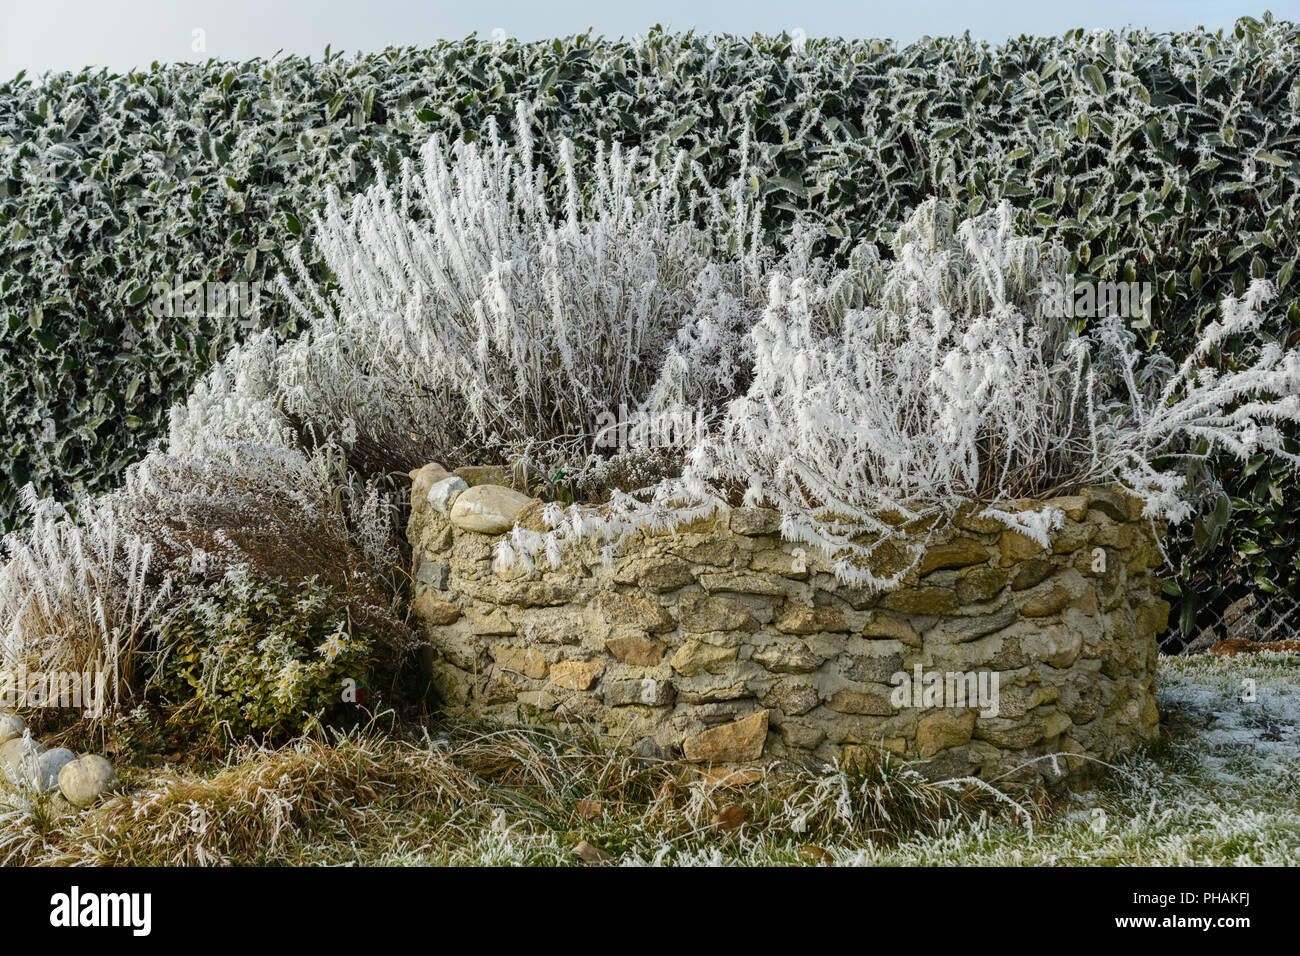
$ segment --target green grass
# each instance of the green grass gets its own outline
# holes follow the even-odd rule
[[[986,790],[935,786],[892,760],[849,770],[767,771],[759,781],[743,787],[717,786],[686,766],[641,761],[539,730],[451,725],[404,738],[372,731],[330,741],[304,740],[277,750],[241,749],[218,768],[121,769],[128,788],[90,812],[77,813],[0,794],[0,860],[12,864],[317,864],[584,865],[574,848],[583,840],[620,864],[715,865],[1085,865],[1282,864],[1300,859],[1300,660],[1273,656],[1163,660],[1159,698],[1166,732],[1160,743],[1100,776],[1093,788],[1014,805]],[[1246,678],[1256,681],[1256,702],[1240,701]]]

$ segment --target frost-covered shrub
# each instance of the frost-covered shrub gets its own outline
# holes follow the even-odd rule
[[[366,686],[377,657],[373,636],[351,625],[329,588],[312,581],[295,588],[256,580],[235,569],[210,590],[196,595],[163,620],[157,633],[158,659],[150,686],[174,723],[218,737],[239,739],[249,734],[284,739],[319,723],[357,717],[356,696],[346,690]]]
[[[276,339],[268,333],[261,333],[232,348],[190,391],[184,400],[170,407],[167,446],[169,454],[180,457],[201,458],[224,454],[232,443],[248,446],[289,447],[296,442],[292,424],[282,411],[274,364],[277,351]]]
[[[754,365],[748,393],[732,401],[719,425],[691,450],[684,474],[595,515],[572,511],[558,533],[620,537],[639,524],[673,523],[675,503],[683,519],[732,502],[781,510],[785,537],[815,545],[834,556],[837,574],[846,581],[888,588],[902,578],[910,564],[877,576],[872,555],[887,540],[918,558],[926,542],[908,529],[938,527],[968,504],[1047,545],[1051,529],[1063,517],[1054,509],[1023,512],[1007,505],[1022,497],[1050,497],[1092,484],[1118,482],[1145,501],[1146,515],[1178,522],[1191,514],[1182,460],[1221,451],[1244,460],[1262,452],[1300,463],[1285,447],[1278,423],[1300,421],[1300,352],[1242,342],[1259,325],[1273,288],[1258,279],[1241,299],[1225,298],[1221,320],[1207,326],[1195,350],[1177,368],[1163,355],[1143,356],[1117,316],[1083,331],[1034,307],[1065,261],[1052,249],[1017,236],[1009,205],[960,223],[943,204],[932,201],[919,208],[898,234],[894,258],[885,262],[863,249],[854,268],[827,284],[775,274],[766,315],[753,331]],[[497,554],[505,563],[555,545],[544,537],[519,531]],[[1219,374],[1204,364],[1211,352],[1234,344],[1239,370]]]
[[[390,657],[398,656],[416,642],[399,609],[398,559],[389,505],[374,488],[348,481],[328,448],[310,455],[292,447],[213,443],[207,457],[183,457],[154,453],[130,469],[123,487],[106,495],[78,500],[73,512],[28,493],[32,526],[6,537],[6,561],[0,567],[0,661],[5,667],[68,672],[104,671],[110,680],[114,707],[146,679],[142,655],[156,651],[157,625],[181,604],[199,599],[231,574],[290,589],[312,580],[328,590],[331,607],[358,632],[364,632]]]
[[[169,449],[175,454],[202,454],[213,439],[266,442],[298,432],[343,445],[353,466],[366,474],[400,473],[431,459],[460,463],[511,461],[548,475],[558,466],[579,477],[622,448],[603,452],[600,440],[606,414],[624,409],[643,417],[717,408],[745,383],[747,334],[759,311],[762,272],[770,255],[753,233],[758,219],[739,186],[721,194],[694,183],[684,153],[668,166],[643,160],[636,150],[600,149],[580,188],[570,143],[561,143],[556,152],[569,186],[562,205],[550,203],[526,133],[530,119],[520,108],[521,147],[512,154],[491,126],[482,144],[431,140],[394,188],[381,181],[347,203],[334,194],[312,229],[313,244],[333,273],[333,286],[324,295],[299,259],[295,276],[280,279],[305,331],[279,347],[263,335],[235,350],[173,411]],[[789,268],[810,268],[806,246],[797,244],[787,260]]]
[[[716,460],[716,476],[746,484],[749,501],[776,496],[793,511],[843,508],[853,512],[917,501],[997,501],[1048,493],[1080,479],[1075,454],[1082,444],[1080,408],[1070,389],[1070,336],[1063,324],[1036,320],[1031,304],[1047,275],[1042,246],[1016,236],[1009,206],[956,226],[951,209],[932,201],[922,206],[899,233],[894,258],[881,268],[853,270],[828,287],[805,278],[773,277],[767,313],[754,330],[755,362],[749,393],[733,402],[718,432],[694,452],[693,475],[702,476]],[[843,307],[848,283],[865,307]]]
[[[23,497],[32,519],[28,528],[5,538],[6,559],[0,570],[0,665],[8,670],[27,669],[44,672],[104,673],[115,706],[125,685],[133,678],[137,651],[145,641],[153,614],[167,605],[171,593],[153,545],[146,537],[124,530],[109,502],[84,498],[76,503],[76,517],[51,499],[38,499],[29,485]]]
[[[378,454],[396,449],[390,468],[405,470],[426,460],[525,457],[541,467],[590,455],[601,411],[643,401],[656,379],[659,357],[694,315],[735,326],[744,280],[740,263],[714,263],[715,241],[682,214],[681,163],[668,169],[644,165],[635,151],[597,156],[591,192],[579,194],[570,146],[561,146],[561,162],[570,183],[563,208],[551,208],[526,143],[516,161],[492,129],[485,147],[432,140],[421,153],[421,174],[406,169],[396,191],[377,184],[346,208],[333,197],[313,236],[339,288],[318,318],[302,308],[308,332],[286,347],[278,363],[289,413]]]

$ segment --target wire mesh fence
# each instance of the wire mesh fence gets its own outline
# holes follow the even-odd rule
[[[1300,602],[1286,594],[1270,594],[1257,589],[1235,600],[1220,611],[1208,608],[1202,609],[1189,633],[1173,626],[1161,639],[1161,650],[1167,654],[1190,654],[1203,653],[1224,642],[1235,642],[1241,650],[1245,648],[1245,642],[1252,644],[1267,644],[1300,639]]]

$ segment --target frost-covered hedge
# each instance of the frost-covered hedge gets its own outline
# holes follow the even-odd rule
[[[331,184],[350,195],[369,183],[375,163],[392,173],[433,134],[472,135],[491,117],[508,124],[519,98],[535,104],[535,135],[571,137],[580,167],[600,142],[638,143],[661,158],[684,146],[717,186],[731,180],[745,159],[736,148],[746,128],[766,167],[753,180],[775,234],[800,214],[825,225],[841,252],[860,239],[885,240],[911,207],[936,194],[967,215],[1009,198],[1027,229],[1071,248],[1077,275],[1154,282],[1157,295],[1151,324],[1136,331],[1177,357],[1227,293],[1243,294],[1251,277],[1274,277],[1288,305],[1297,246],[1297,135],[1300,130],[1300,31],[1295,25],[1247,20],[1228,34],[1105,33],[1016,40],[996,49],[960,38],[903,47],[868,41],[713,38],[655,33],[638,42],[609,42],[583,38],[495,47],[471,40],[361,57],[161,67],[123,77],[92,72],[17,79],[0,86],[0,466],[0,511],[14,521],[18,488],[27,481],[64,499],[73,485],[106,490],[164,427],[166,410],[241,331],[228,322],[153,317],[147,309],[157,281],[269,281]],[[1295,574],[1290,542],[1298,500],[1294,481],[1262,460],[1219,470],[1235,500],[1197,525],[1196,594],[1212,601],[1224,568],[1239,564],[1236,576],[1286,582]],[[262,325],[289,322],[288,302],[263,300]],[[1300,311],[1289,305],[1290,325],[1264,330],[1279,340],[1294,335]]]

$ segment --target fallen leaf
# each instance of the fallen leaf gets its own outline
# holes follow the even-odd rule
[[[579,842],[574,849],[574,853],[590,865],[602,865],[613,861],[614,857],[597,847],[584,840]]]
[[[834,859],[832,855],[825,849],[821,847],[809,844],[799,847],[799,856],[813,863],[825,865],[833,865]]]
[[[741,769],[723,770],[716,770],[701,768],[698,772],[703,779],[714,786],[739,787],[751,785],[761,780],[763,776],[762,771]]]
[[[722,808],[716,813],[713,819],[713,824],[721,829],[731,830],[740,827],[745,821],[745,812],[743,807],[733,804]]]

